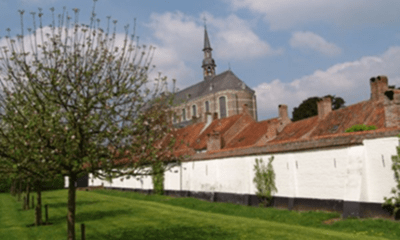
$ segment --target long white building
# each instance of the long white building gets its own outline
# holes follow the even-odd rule
[[[286,105],[279,105],[279,117],[257,123],[248,112],[222,119],[216,119],[190,125],[174,132],[178,142],[185,142],[175,146],[175,154],[189,154],[190,158],[165,173],[164,187],[167,195],[191,196],[214,201],[232,202],[249,205],[257,205],[256,188],[253,182],[255,159],[262,158],[266,163],[270,157],[274,156],[273,167],[276,174],[276,184],[278,191],[274,196],[273,206],[298,210],[325,210],[342,212],[343,216],[358,216],[362,217],[379,216],[389,217],[390,213],[381,207],[385,197],[391,196],[391,189],[396,186],[392,169],[392,156],[396,154],[396,148],[399,144],[400,122],[400,90],[390,89],[385,76],[370,79],[371,91],[371,99],[332,112],[331,101],[328,97],[318,103],[318,116],[294,122],[289,119]],[[149,176],[126,180],[114,179],[111,183],[89,177],[89,186],[103,185],[108,188],[152,192],[152,180]],[[344,133],[346,129],[356,124],[374,125],[378,129],[371,131]]]

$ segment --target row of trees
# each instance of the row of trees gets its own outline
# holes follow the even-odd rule
[[[68,195],[68,239],[75,240],[75,213],[76,191],[75,183],[79,176],[89,174],[99,178],[108,179],[153,174],[152,168],[146,167],[162,162],[175,160],[171,153],[173,139],[161,146],[159,142],[172,131],[166,118],[170,117],[169,108],[173,97],[168,94],[159,94],[165,91],[166,78],[159,78],[154,81],[149,81],[148,74],[152,68],[151,63],[154,48],[139,45],[133,29],[133,35],[129,31],[129,26],[125,26],[125,34],[116,34],[117,21],[107,20],[105,30],[101,28],[100,20],[96,16],[94,4],[89,25],[78,23],[79,9],[74,9],[71,17],[66,9],[55,18],[55,10],[51,8],[51,25],[44,28],[42,20],[44,15],[41,9],[36,13],[31,13],[33,25],[26,35],[23,22],[24,11],[20,11],[21,19],[21,34],[16,37],[12,37],[9,29],[4,44],[0,49],[0,174],[32,183],[39,195],[43,182],[62,176],[67,176],[69,180]]]

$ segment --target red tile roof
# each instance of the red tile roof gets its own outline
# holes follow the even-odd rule
[[[226,148],[233,148],[249,146],[256,144],[259,139],[266,136],[269,128],[271,128],[271,124],[278,123],[278,119],[274,118],[276,119],[272,119],[259,122],[254,122],[250,124],[236,135],[234,139],[229,142],[225,147]]]
[[[398,131],[391,128],[385,128],[385,115],[383,101],[369,101],[362,102],[340,109],[331,112],[322,119],[316,116],[287,124],[279,133],[278,128],[281,123],[281,119],[276,118],[258,122],[251,121],[246,119],[247,115],[244,113],[226,118],[214,120],[205,130],[205,123],[199,123],[177,130],[177,141],[182,140],[185,144],[176,148],[176,154],[183,153],[193,155],[198,150],[203,150],[207,148],[208,134],[214,132],[219,132],[223,142],[221,150],[213,151],[213,153],[227,151],[231,152],[236,149],[246,149],[262,147],[264,146],[279,149],[276,145],[290,143],[298,143],[303,145],[310,141],[314,142],[320,140],[332,138],[351,139],[350,136],[363,136],[367,133],[345,133],[345,130],[356,124],[375,125],[377,127],[376,134],[372,132],[366,135],[386,136],[385,131],[392,133]],[[314,146],[326,146],[323,144],[318,144]],[[339,140],[344,142],[355,140]],[[241,128],[237,125],[244,126]],[[306,149],[307,145],[302,148]]]
[[[207,135],[213,132],[219,132],[222,137],[224,133],[229,130],[232,126],[239,118],[243,116],[243,114],[238,114],[240,115],[235,115],[227,118],[219,119],[213,121],[196,139],[196,140],[192,146],[193,148],[197,150],[201,150],[206,149],[208,136]]]

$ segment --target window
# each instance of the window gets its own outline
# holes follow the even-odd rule
[[[182,121],[186,121],[186,113],[185,109],[182,109]]]
[[[205,104],[205,111],[206,113],[210,112],[209,105],[209,101],[206,101]]]
[[[173,123],[176,123],[177,121],[177,117],[175,113],[173,113]]]
[[[197,115],[196,109],[196,105],[193,105],[192,108],[192,116],[196,117]]]
[[[227,116],[226,109],[226,97],[222,96],[224,97],[220,97],[219,99],[220,113],[220,118],[225,118]]]

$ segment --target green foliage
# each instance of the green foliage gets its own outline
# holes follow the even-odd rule
[[[156,162],[152,164],[153,173],[152,177],[153,185],[153,193],[159,195],[163,195],[164,193],[164,172],[165,172],[164,168],[164,164],[161,162]]]
[[[378,128],[374,125],[367,125],[369,126],[362,124],[356,124],[358,125],[354,125],[344,131],[347,132],[351,132],[364,131],[375,130]]]
[[[42,184],[42,190],[46,191],[47,190],[55,190],[64,189],[64,185],[65,181],[64,177],[61,175],[57,175],[52,179],[44,180]]]
[[[266,167],[262,159],[256,159],[256,162],[254,166],[255,176],[253,180],[256,186],[257,191],[256,194],[260,201],[263,206],[270,206],[271,204],[272,199],[272,195],[277,192],[277,189],[275,185],[275,173],[273,168],[272,163],[274,159],[274,156],[271,156]]]
[[[9,192],[11,188],[11,184],[12,184],[11,178],[8,177],[4,175],[2,176],[0,176],[0,193]]]
[[[397,147],[397,154],[396,156],[392,156],[392,170],[393,170],[396,183],[396,186],[391,190],[392,196],[390,197],[386,197],[384,198],[385,202],[384,201],[383,207],[387,208],[388,209],[392,212],[396,219],[400,219],[400,147]]]
[[[292,114],[292,121],[296,121],[318,115],[318,111],[317,102],[322,98],[316,97],[310,97],[302,102],[299,106],[294,108]],[[345,106],[345,102],[342,97],[337,97],[330,95],[328,95],[324,97],[331,97],[332,101],[332,110],[336,110],[341,108]]]

